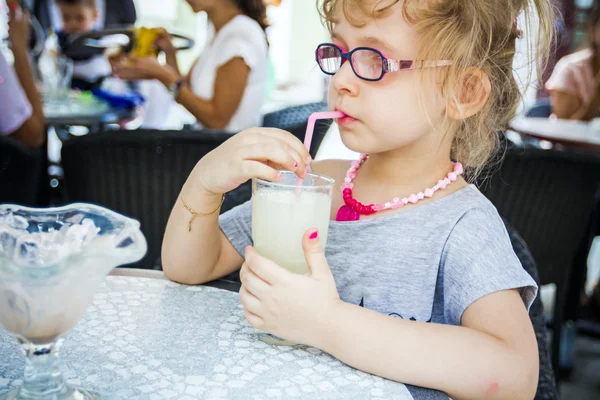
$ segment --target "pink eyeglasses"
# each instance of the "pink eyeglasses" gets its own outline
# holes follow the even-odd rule
[[[341,68],[344,62],[349,61],[352,68],[356,76],[363,80],[373,82],[380,81],[387,73],[401,71],[450,66],[454,62],[447,60],[432,61],[426,60],[395,60],[387,58],[382,52],[376,49],[367,47],[358,47],[349,52],[334,44],[330,43],[323,43],[318,46],[316,52],[316,60],[321,70],[328,75],[335,75]]]

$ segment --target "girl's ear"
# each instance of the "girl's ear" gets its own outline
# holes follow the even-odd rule
[[[449,118],[456,120],[464,120],[474,115],[483,109],[491,93],[491,83],[487,74],[480,68],[470,67],[462,78],[456,91],[456,94],[447,108],[447,114]]]

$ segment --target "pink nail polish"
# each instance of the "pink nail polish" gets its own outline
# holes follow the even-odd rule
[[[295,162],[293,166],[293,168],[294,170],[298,168],[299,165],[298,162]]]
[[[277,180],[279,180],[279,181],[283,179],[283,175],[280,171],[277,175]]]
[[[314,232],[310,234],[309,238],[310,240],[314,240],[318,238],[318,231],[314,231]]]

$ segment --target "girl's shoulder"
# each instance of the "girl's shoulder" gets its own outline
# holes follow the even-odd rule
[[[548,81],[564,76],[575,73],[585,68],[591,68],[591,62],[593,55],[591,49],[585,49],[574,53],[570,54],[560,59],[555,66],[551,77]],[[583,75],[581,76],[584,78],[587,76]]]
[[[222,46],[226,46],[227,43],[236,43],[241,41],[245,44],[243,45],[265,53],[268,51],[268,47],[265,33],[259,24],[251,18],[245,15],[238,15],[226,24],[216,35],[214,39],[213,47],[218,48]]]
[[[570,65],[575,65],[589,63],[593,56],[592,50],[588,48],[565,56],[558,62]]]
[[[219,33],[220,36],[241,35],[245,37],[253,37],[257,36],[264,37],[265,33],[257,21],[245,15],[238,15],[226,24]]]

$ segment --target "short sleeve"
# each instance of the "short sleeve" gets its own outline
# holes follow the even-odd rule
[[[491,208],[472,209],[466,212],[455,226],[447,241],[442,256],[444,307],[445,318],[448,324],[461,325],[462,316],[466,309],[480,298],[499,291],[517,289],[528,310],[537,294],[537,286],[534,280],[523,268],[513,249],[504,224],[495,209]]]
[[[550,77],[546,83],[545,86],[546,89],[552,91],[570,92],[576,95],[574,88],[572,87],[573,81],[569,67],[569,63],[565,60],[561,59],[555,66]]]
[[[7,62],[0,52],[0,135],[7,135],[14,132],[23,125],[32,114],[32,108],[23,90],[13,69]]]
[[[215,65],[217,68],[227,63],[231,60],[237,57],[241,57],[251,70],[255,69],[267,59],[267,44],[265,35],[252,29],[244,31],[238,29],[232,32],[228,32],[222,39],[219,44],[219,50],[215,58]]]
[[[591,61],[592,53],[588,49],[563,57],[556,65],[550,77],[546,83],[545,88],[550,91],[557,91],[570,94],[578,97],[583,104],[589,104],[594,96],[594,79]]]
[[[232,209],[221,215],[219,219],[219,224],[222,231],[240,255],[244,256],[245,248],[253,244],[252,235],[252,206],[251,201],[249,201]]]

